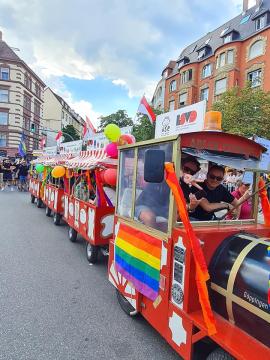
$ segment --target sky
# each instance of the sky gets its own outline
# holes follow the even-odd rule
[[[145,93],[146,98],[150,101],[162,71],[170,60],[176,60],[185,47],[242,12],[242,0],[96,0],[0,0],[0,29],[3,34],[3,39],[9,46],[19,49],[15,52],[36,72],[45,83],[66,100],[71,107],[83,117],[87,116],[98,126],[99,117],[108,115],[120,109],[126,110],[129,116],[134,118],[141,98]]]

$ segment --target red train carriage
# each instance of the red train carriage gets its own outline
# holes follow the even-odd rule
[[[31,195],[31,203],[37,202],[36,203],[38,208],[41,208],[43,204],[43,199],[42,201],[43,195],[43,186],[42,186],[44,174],[42,173],[40,174],[36,173],[35,169],[35,165],[40,164],[50,159],[50,156],[46,156],[44,155],[35,160],[32,161],[31,166],[30,176],[29,183],[29,191]]]
[[[66,166],[74,176],[70,180],[70,184],[69,191],[64,192],[64,208],[63,219],[69,224],[69,239],[74,242],[79,234],[86,240],[86,254],[89,262],[96,263],[99,250],[104,254],[108,255],[108,244],[113,232],[114,206],[107,198],[104,192],[101,173],[109,169],[116,169],[117,165],[117,161],[107,157],[103,149],[95,151],[82,151],[80,155],[66,162]],[[83,180],[87,186],[88,196],[83,199],[79,198],[76,194],[76,184]],[[95,198],[89,199],[90,192],[98,193]]]
[[[208,350],[208,359],[241,359],[250,360],[270,358],[269,341],[270,321],[270,308],[267,297],[270,268],[270,257],[267,248],[270,244],[270,227],[257,222],[258,206],[258,193],[252,199],[252,217],[247,220],[224,220],[224,217],[211,221],[195,221],[190,224],[178,181],[180,174],[180,163],[183,152],[208,161],[243,170],[248,169],[254,171],[253,182],[254,191],[258,186],[260,168],[258,164],[264,148],[252,141],[239,136],[218,132],[205,131],[131,145],[120,149],[117,198],[114,235],[110,242],[108,271],[110,282],[116,287],[118,300],[122,308],[130,315],[141,314],[169,343],[183,359],[194,359],[195,350],[204,345]],[[169,206],[166,214],[157,214],[155,226],[147,226],[139,221],[137,199],[147,186],[147,181],[172,187],[167,199]],[[153,197],[162,195],[157,188],[152,194]],[[164,178],[164,165],[166,169],[166,184]],[[155,151],[155,158],[151,157],[151,151]],[[211,280],[207,281],[208,268]],[[206,281],[208,287],[210,302],[208,296]],[[72,210],[77,206],[73,203]],[[77,214],[81,208],[79,204]]]
[[[64,211],[64,177],[56,179],[52,178],[49,171],[47,171],[47,177],[46,182],[44,186],[43,197],[43,202],[45,206],[45,212],[48,217],[53,213],[53,221],[55,225],[59,225]],[[45,161],[44,160],[44,165],[47,169],[51,169],[52,167],[64,165],[68,159],[72,159],[73,155],[69,153],[70,154],[59,154]]]

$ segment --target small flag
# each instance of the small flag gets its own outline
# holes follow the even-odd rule
[[[87,125],[86,123],[85,123],[83,128],[83,132],[82,136],[83,140],[88,132]]]
[[[25,136],[23,132],[22,134],[18,148],[19,155],[22,157],[25,157],[27,152],[25,141]]]
[[[140,113],[148,116],[149,119],[152,124],[155,122],[156,118],[156,116],[152,109],[148,103],[144,95],[141,100],[138,108],[137,113]]]
[[[86,116],[86,120],[85,121],[87,125],[88,130],[89,129],[94,133],[96,133],[96,130],[90,119]]]
[[[59,141],[63,135],[62,131],[59,131],[56,136],[55,139],[57,141]]]

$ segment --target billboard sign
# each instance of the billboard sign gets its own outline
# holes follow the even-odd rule
[[[171,111],[167,113],[159,115],[156,119],[155,138],[193,132],[202,131],[204,128],[204,124],[206,109],[206,100],[190,105],[177,110]]]
[[[76,140],[78,141],[74,141],[62,143],[60,145],[60,154],[67,153],[71,153],[75,155],[80,153],[81,150],[82,152],[82,147],[83,141],[81,140]]]

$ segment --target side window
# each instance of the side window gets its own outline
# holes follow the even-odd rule
[[[134,173],[135,161],[134,156],[135,158],[135,153],[134,148],[130,150],[122,151],[121,154],[120,161],[119,180],[118,185],[119,183],[118,194],[118,204],[117,213],[122,216],[131,217],[132,203],[132,184]]]
[[[134,213],[135,219],[145,224],[145,225],[164,232],[167,232],[168,228],[169,202],[170,194],[170,190],[165,180],[161,183],[146,183],[144,180],[144,166],[145,154],[148,149],[165,150],[165,161],[172,161],[172,143],[166,143],[164,144],[149,146],[138,149],[138,162],[137,166],[136,189],[135,211]]]

